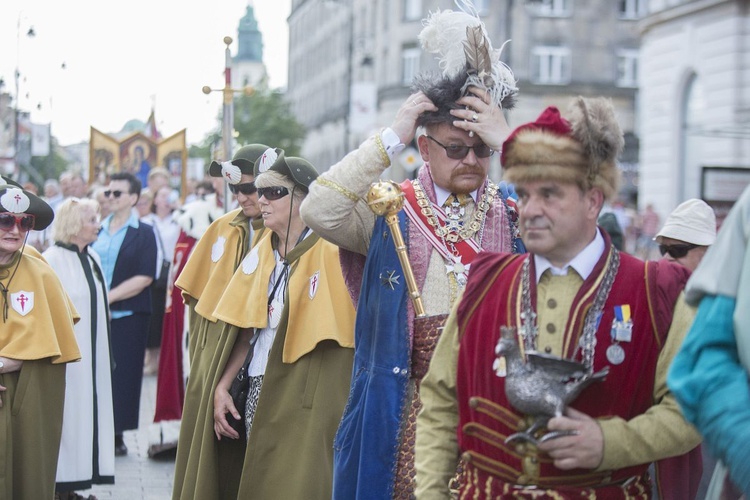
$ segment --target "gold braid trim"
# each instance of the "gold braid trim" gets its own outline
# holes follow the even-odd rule
[[[318,177],[315,182],[320,185],[334,190],[338,192],[353,201],[357,202],[360,198],[353,192],[347,189],[339,184],[324,178]]]
[[[379,150],[382,160],[386,166],[386,168],[390,166],[391,162],[381,138],[382,131],[374,135],[374,139]]]

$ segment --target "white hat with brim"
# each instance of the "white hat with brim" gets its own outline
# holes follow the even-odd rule
[[[654,239],[658,241],[662,238],[669,238],[700,246],[710,246],[716,241],[716,220],[714,210],[701,199],[689,199],[676,207],[668,217],[663,227],[657,234]]]

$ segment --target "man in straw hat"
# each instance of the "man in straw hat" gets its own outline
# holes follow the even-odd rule
[[[162,380],[162,369],[169,360],[169,353],[162,353],[168,358],[161,360],[159,391],[157,395],[157,419],[182,418],[177,449],[173,499],[214,498],[237,498],[246,444],[241,440],[216,440],[213,427],[213,398],[215,389],[236,339],[239,329],[215,317],[214,310],[231,278],[262,229],[254,171],[257,162],[272,164],[281,151],[261,144],[250,144],[239,149],[231,161],[210,163],[209,174],[216,179],[223,178],[238,201],[239,207],[213,221],[194,247],[174,286],[182,292],[182,296],[189,311],[188,350],[190,369],[182,407],[176,394],[169,391],[169,379]],[[181,337],[171,344],[176,357],[171,364],[181,372]],[[183,389],[175,386],[183,379],[175,377],[171,384],[172,389]],[[163,395],[172,399],[162,400]]]
[[[414,491],[414,449],[416,415],[420,407],[419,386],[448,312],[465,284],[471,262],[481,250],[512,252],[521,248],[514,225],[515,209],[505,186],[499,186],[488,179],[490,158],[510,131],[502,110],[512,108],[517,91],[512,73],[499,59],[478,16],[451,10],[432,13],[420,35],[424,49],[440,54],[442,75],[423,75],[415,81],[415,92],[401,105],[391,126],[374,135],[316,180],[302,206],[302,217],[313,230],[340,247],[350,293],[358,303],[355,364],[350,399],[335,441],[334,499],[369,498],[410,498]],[[415,180],[406,180],[400,186],[405,196],[405,208],[398,216],[415,282],[424,304],[425,316],[418,318],[408,296],[406,273],[399,261],[392,233],[383,217],[376,217],[363,199],[398,152],[415,138],[418,126],[425,132],[416,139],[424,162]]]
[[[0,433],[3,437],[0,449],[3,459],[0,468],[0,498],[28,500],[54,497],[59,448],[62,432],[66,373],[66,364],[81,359],[73,325],[80,318],[53,269],[32,249],[25,245],[29,230],[42,230],[49,226],[54,216],[52,208],[40,198],[4,177],[0,181],[0,333]]]
[[[518,127],[503,144],[505,178],[516,185],[521,233],[529,255],[483,253],[475,259],[464,295],[451,314],[422,387],[424,409],[418,420],[417,449],[418,498],[446,498],[451,480],[463,498],[650,498],[651,486],[647,471],[650,463],[688,452],[699,444],[699,435],[684,419],[666,385],[666,371],[694,314],[685,304],[681,293],[689,271],[664,260],[647,263],[616,250],[596,222],[603,203],[616,192],[618,177],[616,161],[624,140],[610,101],[578,98],[572,105],[566,121],[553,106],[544,111],[536,121]],[[519,381],[517,365],[532,353],[551,356],[579,363],[583,374],[608,373],[605,379],[590,384],[561,414],[551,418],[539,432],[519,440],[505,438],[527,430],[533,417],[515,408],[509,401],[541,401],[542,395],[507,393],[506,381]],[[700,472],[670,461],[656,465],[666,498],[691,498],[687,478],[700,479]],[[545,372],[525,359],[528,377]]]

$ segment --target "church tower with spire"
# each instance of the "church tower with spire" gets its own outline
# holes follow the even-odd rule
[[[248,85],[255,86],[266,79],[266,70],[262,60],[263,50],[262,34],[259,29],[254,13],[254,0],[249,0],[244,17],[240,20],[238,30],[238,50],[236,55],[233,59],[232,78],[232,88],[240,88]]]

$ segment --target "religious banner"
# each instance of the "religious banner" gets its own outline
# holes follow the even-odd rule
[[[160,141],[157,147],[157,164],[165,167],[169,172],[169,179],[170,185],[175,189],[179,190],[184,199],[185,193],[181,186],[186,186],[187,172],[187,158],[186,135],[186,129],[183,129],[175,134]]]
[[[90,162],[88,183],[93,184],[105,185],[108,183],[109,175],[119,170],[119,165],[120,153],[118,140],[100,131],[91,126],[90,132],[89,153]]]
[[[91,127],[90,148],[89,184],[107,185],[109,181],[109,176],[116,172],[129,172],[136,176],[141,181],[143,188],[147,185],[149,173],[152,167],[160,166],[166,168],[170,174],[170,186],[180,192],[181,196],[185,197],[187,152],[186,141],[186,130],[184,129],[165,139],[156,139],[141,132],[133,132],[123,138],[116,138]]]

